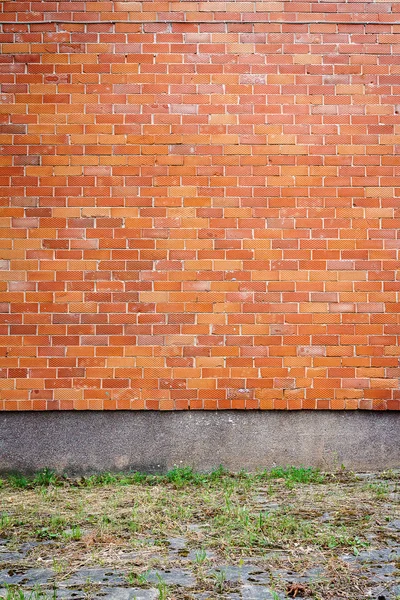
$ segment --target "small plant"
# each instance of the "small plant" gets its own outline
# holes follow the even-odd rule
[[[123,485],[142,484],[149,483],[153,480],[152,476],[139,472],[134,472],[122,477],[119,484]]]
[[[79,541],[82,537],[82,531],[80,527],[78,526],[72,526],[70,530],[64,531],[63,536],[65,539],[75,541]]]
[[[11,486],[12,487],[21,489],[28,488],[30,482],[29,482],[28,478],[18,473],[14,473],[9,475],[9,482]]]
[[[52,568],[55,573],[60,574],[64,572],[67,568],[67,562],[54,557],[53,556],[52,563]]]
[[[55,472],[46,467],[41,471],[36,474],[33,480],[34,485],[42,486],[46,486],[55,485],[58,483],[58,477]]]
[[[168,596],[168,587],[166,583],[159,573],[156,574],[156,575],[158,582],[156,586],[158,590],[159,594],[159,600],[167,600]]]
[[[228,472],[221,464],[217,469],[213,470],[209,475],[210,482],[211,481],[219,481],[224,477],[228,476]]]
[[[202,548],[195,553],[195,562],[200,565],[204,563],[207,559],[207,554],[206,550]]]
[[[59,533],[53,530],[49,527],[43,527],[36,529],[35,533],[38,539],[47,539],[51,540],[52,539],[56,539],[59,537]]]
[[[226,580],[226,574],[225,570],[222,569],[218,571],[213,574],[216,584],[215,583],[216,587],[218,593],[223,593],[224,588]]]
[[[232,490],[229,490],[231,491],[225,493],[224,497],[225,503],[225,511],[229,513],[231,512],[233,507],[233,503],[231,498],[232,492]]]
[[[9,513],[3,512],[1,513],[0,514],[0,530],[7,527],[10,523],[10,518],[8,514]]]
[[[128,572],[127,577],[128,583],[133,586],[146,586],[148,583],[147,576],[148,572],[140,573],[138,574],[133,571],[129,573]]]
[[[134,519],[131,519],[128,523],[129,530],[133,533],[137,533],[139,531],[140,527],[139,523]]]
[[[50,519],[50,523],[51,527],[56,528],[54,529],[59,529],[63,527],[65,525],[66,521],[65,517],[60,515],[52,515]]]
[[[6,595],[0,597],[1,599],[8,600],[56,600],[56,587],[50,595],[45,591],[38,589],[26,591],[23,590],[18,587],[10,585],[6,587]]]
[[[261,512],[259,513],[258,522],[258,527],[261,531],[262,530],[266,519],[267,518],[267,514],[263,512]]]
[[[325,475],[321,473],[318,469],[301,467],[290,466],[285,468],[280,467],[276,467],[271,470],[268,476],[273,479],[285,479],[287,487],[292,487],[296,483],[301,483],[305,484],[312,483],[324,483],[325,479]]]
[[[85,487],[94,487],[108,485],[114,485],[118,483],[120,477],[116,474],[105,472],[106,473],[97,474],[86,477],[82,477],[79,481],[79,485]]]
[[[358,556],[359,554],[359,548],[364,548],[369,546],[369,543],[367,542],[362,541],[359,537],[355,536],[352,540],[349,541],[349,545],[352,547],[354,556]]]
[[[377,483],[373,482],[373,483],[368,484],[368,489],[372,491],[378,500],[379,499],[384,498],[388,495],[389,491],[389,487],[387,483],[385,482],[381,482]]]
[[[192,483],[196,483],[200,480],[201,476],[193,472],[192,467],[176,467],[169,471],[168,471],[165,477],[168,482],[175,484],[176,487],[182,487],[187,484]]]

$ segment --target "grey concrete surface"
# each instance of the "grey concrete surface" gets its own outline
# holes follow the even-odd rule
[[[280,465],[305,465],[329,469],[344,464],[347,468],[361,471],[400,468],[400,412],[265,411],[146,412],[136,411],[106,412],[72,412],[13,412],[0,414],[0,472],[19,471],[29,473],[46,467],[71,474],[79,474],[103,471],[139,470],[146,472],[164,472],[174,466],[192,466],[195,470],[206,471],[221,465],[231,470],[255,470]]]

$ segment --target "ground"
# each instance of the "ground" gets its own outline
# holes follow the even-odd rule
[[[230,474],[221,469],[209,474],[197,474],[186,468],[176,469],[163,476],[106,474],[74,479],[58,476],[46,470],[29,479],[17,474],[0,479],[0,598],[15,600],[106,598],[121,600],[214,599],[280,600],[305,597],[321,600],[351,599],[400,600],[400,511],[399,507],[400,473],[355,474],[340,468],[334,473],[324,473],[311,469],[293,467],[254,474]]]

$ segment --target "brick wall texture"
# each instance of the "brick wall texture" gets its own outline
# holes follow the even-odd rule
[[[306,1],[136,2],[3,2],[1,19],[0,98],[1,189],[0,270],[1,309],[0,410],[105,409],[400,409],[400,301],[400,1],[310,0]]]

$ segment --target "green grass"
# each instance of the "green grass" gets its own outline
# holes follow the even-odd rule
[[[45,468],[34,476],[32,483],[37,486],[44,486],[44,487],[52,485],[56,485],[58,481],[58,478],[55,472],[48,468]]]
[[[27,488],[29,485],[29,479],[23,475],[18,473],[11,473],[5,481],[12,487],[19,489]]]
[[[378,499],[382,499],[386,498],[389,493],[389,487],[387,483],[385,482],[374,482],[368,484],[367,488],[371,490],[375,495]]]
[[[0,531],[1,533],[2,529],[6,529],[10,524],[10,517],[7,512],[1,512],[0,515]]]
[[[11,473],[0,480],[0,487],[11,487],[19,489],[28,489],[52,487],[74,487],[85,488],[111,486],[126,486],[138,484],[152,486],[168,483],[172,484],[177,488],[182,488],[186,486],[219,484],[231,480],[247,481],[251,484],[258,481],[281,479],[285,480],[289,486],[301,483],[305,484],[312,483],[324,483],[325,475],[318,470],[311,467],[276,467],[269,471],[250,473],[244,471],[234,474],[227,471],[222,466],[209,472],[204,473],[196,472],[189,466],[171,468],[166,474],[154,475],[139,472],[123,473],[114,473],[108,472],[75,478],[70,478],[46,468],[29,477],[19,473]]]
[[[157,600],[167,600],[169,593],[168,587],[166,583],[160,575],[158,572],[156,575],[157,578],[157,582],[156,587],[159,593],[159,599]]]
[[[204,564],[207,560],[207,553],[205,549],[202,548],[196,552],[195,557],[195,562],[200,565]]]
[[[56,600],[56,590],[50,592],[47,590],[40,590],[40,588],[30,591],[32,590],[27,591],[22,589],[18,586],[7,586],[6,591],[6,595],[0,597],[5,600]]]
[[[224,569],[220,569],[214,573],[213,577],[215,581],[215,587],[218,593],[222,594],[224,590],[226,579],[226,573]]]
[[[297,483],[301,483],[305,484],[316,483],[321,484],[325,482],[325,475],[318,470],[311,467],[306,468],[304,467],[298,467],[290,466],[285,468],[279,467],[275,467],[266,475],[273,479],[281,478],[285,480],[289,485],[293,485]]]

